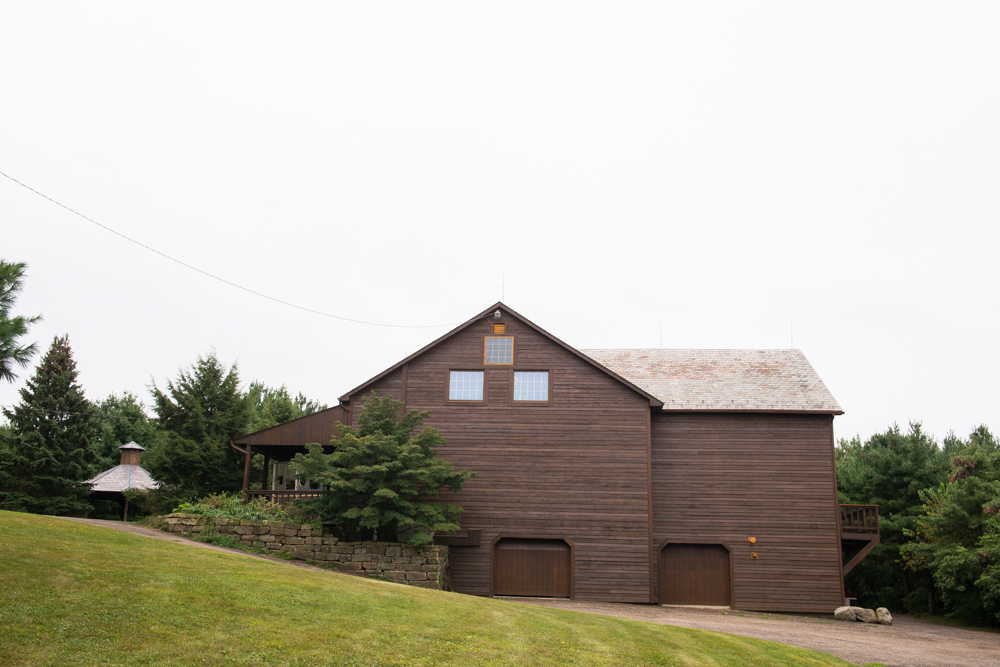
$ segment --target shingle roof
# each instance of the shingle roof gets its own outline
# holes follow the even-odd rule
[[[660,399],[664,410],[763,411],[786,411],[843,414],[841,408],[801,351],[793,349],[781,350],[686,350],[664,349],[627,349],[623,350],[579,350],[599,363]]]
[[[136,465],[118,465],[99,474],[93,478],[82,483],[92,485],[92,491],[119,492],[129,489],[156,489],[159,485],[143,467]]]

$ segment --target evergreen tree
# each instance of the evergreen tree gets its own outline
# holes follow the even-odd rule
[[[22,280],[26,267],[26,263],[10,263],[0,260],[0,379],[12,383],[17,377],[13,371],[15,364],[25,368],[37,350],[36,344],[18,345],[18,339],[27,333],[28,326],[39,320],[40,316],[28,317],[20,316],[10,317],[10,311],[13,307],[17,295],[22,289]]]
[[[154,384],[152,391],[154,402],[153,407],[164,434],[144,457],[145,465],[155,479],[172,487],[174,492],[192,496],[201,496],[222,491],[237,491],[242,489],[244,456],[230,447],[230,441],[246,433],[252,416],[250,401],[240,392],[237,364],[226,369],[213,352],[205,357],[199,357],[189,370],[181,370],[176,379],[167,383],[167,393],[161,392]]]
[[[147,449],[153,446],[159,434],[156,422],[146,414],[144,405],[138,397],[126,391],[120,396],[113,394],[95,403],[97,423],[97,432],[95,444],[98,459],[94,467],[94,475],[119,464],[121,457],[119,447],[130,442],[134,442]]]
[[[885,606],[895,609],[921,610],[931,585],[929,577],[917,576],[905,570],[900,559],[900,548],[907,540],[905,532],[914,529],[922,510],[921,491],[936,486],[946,479],[948,467],[947,458],[933,439],[923,432],[920,423],[911,423],[906,434],[896,424],[882,433],[876,433],[863,443],[856,437],[849,441],[842,439],[836,452],[838,489],[841,503],[879,505],[881,542],[845,578],[845,583],[858,598],[860,604],[871,607]]]
[[[902,559],[909,570],[934,582],[929,601],[931,613],[944,612],[947,616],[975,624],[990,624],[1000,619],[1000,587],[997,580],[1000,575],[1000,542],[997,538],[996,512],[1000,507],[1000,444],[984,425],[974,430],[962,448],[952,447],[951,472],[947,482],[921,492],[922,513],[917,519],[915,529],[908,532],[912,541],[901,548]],[[935,608],[933,604],[936,595],[941,604]]]
[[[330,440],[336,450],[327,456],[318,444],[308,445],[308,455],[297,454],[289,468],[300,478],[323,483],[332,493],[302,503],[328,520],[341,524],[349,533],[359,528],[373,530],[373,540],[387,532],[422,529],[447,533],[459,530],[458,520],[463,509],[456,505],[433,501],[444,488],[456,493],[475,473],[456,469],[451,462],[437,458],[434,448],[446,442],[436,429],[427,427],[412,435],[430,413],[412,410],[399,419],[403,403],[390,396],[379,398],[374,393],[364,401],[355,427],[339,424],[340,435]],[[412,546],[431,540],[426,532],[416,531],[408,540]]]
[[[90,490],[77,484],[88,478],[96,459],[93,443],[95,426],[93,408],[78,384],[76,364],[72,357],[68,336],[55,338],[51,347],[42,359],[33,376],[20,391],[21,403],[3,412],[10,422],[9,437],[5,450],[7,477],[5,487],[0,494],[0,508],[4,509],[63,515],[82,515],[91,508],[86,499]]]

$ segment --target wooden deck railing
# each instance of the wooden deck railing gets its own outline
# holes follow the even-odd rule
[[[248,500],[254,497],[265,497],[271,500],[271,502],[285,508],[298,498],[309,498],[322,496],[330,493],[330,491],[322,490],[309,490],[305,489],[297,490],[246,490],[245,492]]]
[[[841,533],[879,534],[879,522],[878,505],[864,505],[840,504],[841,518]]]

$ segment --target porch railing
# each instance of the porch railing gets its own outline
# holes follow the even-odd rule
[[[273,503],[282,507],[286,507],[299,498],[309,498],[322,496],[330,493],[330,491],[324,490],[309,490],[305,489],[297,490],[245,490],[248,501],[254,497],[266,497]]]
[[[864,505],[840,504],[841,518],[841,533],[879,534],[879,522],[878,505]]]

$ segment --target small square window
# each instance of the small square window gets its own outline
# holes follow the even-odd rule
[[[509,365],[513,363],[512,359],[513,353],[513,337],[495,337],[487,336],[485,339],[484,364],[489,365]]]
[[[549,391],[548,382],[549,376],[548,372],[514,372],[514,380],[513,399],[516,401],[548,401],[549,395]]]
[[[484,375],[484,371],[450,371],[449,396],[449,400],[455,400],[482,401],[483,397]]]

